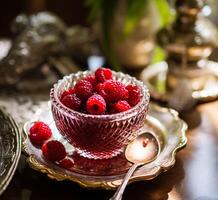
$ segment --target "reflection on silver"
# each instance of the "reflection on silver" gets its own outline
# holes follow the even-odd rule
[[[3,171],[3,163],[4,165],[3,160],[3,154],[4,148],[3,150],[2,139],[0,135],[0,175]]]
[[[4,58],[8,53],[8,52],[11,47],[11,41],[7,39],[1,39],[0,42],[0,60]]]
[[[68,59],[72,57],[84,61],[91,53],[92,41],[93,39],[88,29],[77,26],[67,27],[63,21],[57,16],[49,12],[39,12],[39,13],[28,16],[24,14],[18,15],[12,23],[12,31],[17,35],[12,42],[3,40],[0,40],[0,72],[1,74],[0,85],[15,84],[29,72],[35,70],[51,56],[67,56]],[[53,65],[59,73],[67,71]],[[75,67],[71,67],[71,74]],[[61,68],[66,68],[64,64]]]
[[[4,190],[5,190],[9,183],[12,178],[17,166],[19,159],[21,151],[21,137],[18,131],[18,128],[13,119],[6,113],[1,108],[0,111],[0,161],[0,196]]]
[[[159,62],[159,63],[148,66],[148,68],[144,69],[141,74],[140,78],[148,87],[152,98],[156,99],[161,101],[168,102],[172,95],[172,94],[166,86],[167,78],[168,66],[166,62]],[[209,77],[204,84],[204,88],[200,90],[196,90],[192,91],[192,97],[196,103],[207,102],[207,101],[216,100],[218,97],[218,62],[208,61],[206,65],[205,64],[205,69],[209,75]],[[187,85],[191,83],[187,81]]]
[[[129,144],[128,145],[125,151],[125,155],[127,159],[128,160],[133,163],[142,163],[140,164],[151,162],[157,156],[160,151],[160,146],[158,141],[154,135],[152,133],[148,132],[143,132],[134,140]]]

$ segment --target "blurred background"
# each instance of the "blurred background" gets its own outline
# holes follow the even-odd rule
[[[91,61],[93,65],[101,65],[105,64],[116,70],[121,70],[137,76],[146,66],[160,61],[166,58],[165,52],[157,43],[157,35],[160,30],[171,25],[176,18],[175,1],[173,0],[113,0],[109,1],[99,0],[15,0],[8,0],[2,2],[0,9],[0,38],[7,38],[12,39],[13,46],[10,51],[19,49],[15,46],[28,50],[29,55],[37,55],[44,58],[41,60],[33,60],[39,65],[48,60],[47,57],[55,54],[67,56],[81,66],[87,67]],[[30,17],[41,11],[48,11],[61,20],[65,26],[65,31],[61,30],[64,35],[64,41],[60,42],[65,44],[64,48],[57,47],[55,51],[48,52],[47,55],[41,55],[39,42],[38,52],[34,52],[28,49],[31,47],[31,41],[26,43],[30,46],[28,48],[21,47],[18,41],[25,40],[26,36],[21,39],[17,39],[17,36],[31,27],[36,28],[34,21],[46,20],[45,16],[40,19],[40,17]],[[218,4],[216,0],[199,1],[195,0],[189,2],[202,2],[206,3],[203,7],[200,15],[208,19],[207,24],[214,23],[217,28],[218,22]],[[5,60],[10,64],[9,60],[16,60],[16,64],[19,69],[19,59],[8,56]],[[216,52],[216,48],[211,55],[212,60],[217,60]],[[99,56],[94,61],[89,59],[90,56]],[[69,70],[66,72],[61,72],[63,75],[70,72],[74,72],[76,70]],[[26,58],[22,57],[20,62],[27,62]],[[44,31],[48,31],[52,34],[52,30],[47,30],[43,26]],[[22,53],[14,53],[20,58]],[[26,16],[16,17],[22,13]],[[24,72],[25,65],[20,67]],[[39,30],[38,34],[43,38]],[[28,63],[32,62],[31,58]]]
[[[39,11],[43,11],[47,10],[56,13],[60,17],[69,25],[75,25],[80,24],[78,25],[88,26],[87,18],[89,14],[90,8],[85,5],[86,0],[61,0],[63,1],[55,0],[17,0],[15,1],[13,0],[1,1],[0,12],[0,36],[2,37],[7,36],[11,36],[10,25],[11,22],[18,14],[23,12],[29,14],[35,13]],[[207,2],[211,7],[211,11],[205,10],[206,13],[210,14],[210,19],[212,19],[214,23],[218,24],[218,4],[216,0],[207,0]],[[171,0],[171,5],[173,2]]]
[[[78,24],[86,26],[88,25],[87,21],[87,17],[89,12],[89,8],[85,5],[85,1],[83,0],[61,0],[63,1],[55,0],[15,0],[17,1],[12,0],[8,0],[6,1],[2,1],[0,8],[0,35],[1,37],[12,36],[12,34],[10,30],[10,24],[12,21],[18,14],[23,13],[32,14],[37,12],[42,11],[48,10],[53,12],[63,19],[68,25],[76,25]]]
[[[97,15],[99,14],[98,5],[103,4],[107,5],[107,3],[101,3],[104,1],[98,0],[62,0],[61,2],[58,0],[18,0],[14,1],[12,0],[8,0],[1,3],[0,12],[0,37],[14,37],[10,29],[12,21],[18,14],[23,13],[30,15],[42,11],[51,11],[63,20],[68,26],[79,25],[89,27],[91,28],[93,20],[89,20],[91,14],[93,16],[93,12]],[[150,0],[140,0],[132,6],[133,7],[132,12],[130,9],[130,15],[128,16],[131,24],[131,16],[135,24],[138,23],[137,19],[140,15],[140,10],[137,14],[138,8],[143,7],[148,7],[144,9],[144,15],[147,15],[148,9],[152,14],[152,18],[155,18],[156,23],[149,25],[155,27],[149,27],[149,29],[155,29],[155,31],[163,25],[167,25],[168,23],[173,21],[168,19],[170,14],[169,11],[173,13],[174,5],[174,0],[156,0],[153,2],[159,2],[156,9],[154,8],[156,3],[154,3]],[[218,26],[218,4],[216,0],[208,0],[204,1],[209,5],[203,9],[203,13],[214,23]],[[123,14],[126,8],[126,4],[130,4],[134,1],[123,0],[119,0],[114,7],[119,7],[118,10]],[[110,16],[113,16],[113,0],[112,3],[108,4],[109,8]],[[167,1],[171,7],[171,11],[165,6]],[[115,22],[121,16],[115,14]],[[160,20],[163,20],[162,24],[160,25]],[[123,6],[125,8],[119,8]],[[136,9],[134,11],[134,5]],[[125,4],[124,6],[121,4]],[[129,7],[131,8],[131,4]],[[153,23],[154,19],[152,19]],[[155,5],[148,5],[153,4]]]

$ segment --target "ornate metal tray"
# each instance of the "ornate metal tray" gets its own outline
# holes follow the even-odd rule
[[[166,83],[166,78],[168,67],[167,63],[165,62],[160,62],[149,66],[145,69],[142,72],[140,78],[147,86],[149,89],[152,98],[160,101],[167,102],[168,102],[171,96],[171,93],[167,90]],[[195,91],[192,92],[192,97],[195,101],[197,103],[201,103],[210,101],[218,99],[218,62],[208,61],[207,66],[206,64],[206,69],[214,76],[209,79],[211,80],[207,80],[207,84],[205,85],[203,90]]]
[[[135,172],[130,181],[147,180],[154,178],[160,173],[167,170],[173,166],[175,162],[175,155],[177,151],[182,148],[186,145],[187,139],[185,133],[187,129],[187,125],[178,117],[178,113],[171,109],[163,108],[153,104],[151,104],[149,109],[149,113],[146,120],[144,129],[151,131],[154,135],[155,134],[159,141],[161,146],[161,151],[157,159],[152,162],[141,167]],[[40,150],[35,148],[31,143],[27,137],[29,129],[33,121],[40,120],[46,122],[47,124],[51,124],[53,120],[49,105],[47,109],[42,108],[38,110],[33,118],[24,125],[24,132],[23,149],[29,156],[27,160],[29,164],[33,169],[46,173],[49,177],[60,181],[65,180],[70,180],[76,182],[85,187],[97,188],[112,189],[118,186],[125,174],[125,172],[131,164],[122,172],[118,172],[113,174],[103,174],[105,175],[97,174],[90,174],[87,170],[87,173],[83,171],[80,173],[77,171],[71,170],[67,170],[45,160],[43,158]],[[64,144],[68,151],[70,151],[70,144],[67,143],[53,127],[51,127],[54,139],[60,140]]]
[[[0,109],[0,138],[0,195],[1,195],[8,185],[14,173],[17,166],[21,151],[21,137],[17,126],[14,121],[4,110]]]

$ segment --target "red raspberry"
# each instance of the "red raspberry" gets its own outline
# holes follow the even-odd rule
[[[52,134],[52,132],[48,125],[43,122],[37,121],[39,122],[35,122],[33,126],[30,128],[29,133],[30,131],[29,136],[29,138],[32,143],[33,144],[37,146],[41,146],[44,142],[50,138]]]
[[[142,144],[144,148],[147,147],[148,143],[149,143],[149,139],[147,138],[143,140],[142,143]]]
[[[66,158],[62,160],[59,162],[59,165],[64,168],[69,169],[72,167],[73,167],[74,164],[73,161],[69,160],[71,159]]]
[[[74,94],[70,95],[72,94],[65,96],[61,101],[65,106],[71,109],[78,111],[80,109],[82,101],[81,103],[81,100],[75,95],[77,94]]]
[[[90,81],[89,82],[93,85],[91,86],[95,86],[97,83],[95,76],[96,75],[90,75],[86,77],[82,80]]]
[[[124,100],[122,100],[118,101],[117,103],[115,103],[113,107],[115,111],[115,113],[117,113],[129,110],[131,107],[128,103],[128,102]]]
[[[94,95],[93,95],[88,99],[86,104],[86,108],[88,112],[88,113],[96,115],[104,114],[106,110],[106,103],[103,97],[97,94],[96,94]]]
[[[100,68],[96,70],[95,75],[97,81],[101,83],[102,83],[108,80],[112,79],[112,71],[110,69],[104,68]]]
[[[50,161],[54,162],[59,161],[65,158],[66,156],[66,151],[64,145],[60,142],[56,140],[51,140],[53,141],[49,141],[42,146],[42,153],[44,157]]]
[[[120,82],[113,80],[108,80],[110,81],[106,81],[100,89],[99,94],[108,102],[115,102],[120,100],[124,100],[128,98],[128,90],[126,89],[124,84]]]
[[[128,100],[127,100],[128,102],[132,107],[139,103],[141,99],[141,91],[139,87],[135,85],[129,85],[125,88],[128,90],[129,96]]]
[[[64,91],[61,96],[60,100],[61,100],[66,96],[70,94],[74,94],[75,93],[75,89],[74,88],[70,88],[70,89]]]
[[[102,89],[103,89],[103,85],[105,84],[102,83],[100,83],[95,86],[95,91],[99,94]]]
[[[89,81],[85,80],[81,80],[77,82],[75,86],[75,92],[78,96],[78,97],[82,99],[86,99],[92,95],[93,93],[93,87],[91,83]]]

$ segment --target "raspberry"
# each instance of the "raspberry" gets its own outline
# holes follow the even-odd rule
[[[102,89],[103,89],[103,85],[105,84],[102,83],[100,83],[95,86],[95,91],[99,94]]]
[[[81,103],[81,100],[75,95],[77,94],[72,94],[65,96],[61,101],[65,106],[71,109],[78,111],[80,109],[82,101]]]
[[[93,85],[91,86],[95,86],[97,83],[95,76],[96,75],[90,75],[86,77],[82,80],[90,81],[89,82]]]
[[[97,81],[101,83],[102,83],[108,80],[112,79],[112,71],[110,69],[104,68],[100,68],[96,70],[95,75]]]
[[[104,114],[104,113],[106,110],[106,103],[103,97],[97,94],[93,95],[88,99],[86,104],[86,108],[88,112],[88,113],[96,115]]]
[[[37,146],[41,146],[44,142],[50,138],[52,134],[52,132],[48,125],[43,122],[37,121],[39,122],[37,122],[30,128],[29,133],[30,131],[29,136],[29,138],[32,143],[33,144]]]
[[[128,100],[127,100],[128,102],[132,107],[139,103],[141,98],[141,92],[139,87],[135,85],[129,85],[125,88],[128,90],[129,96]]]
[[[66,158],[62,160],[59,162],[59,165],[64,168],[69,169],[72,167],[73,167],[74,164],[73,161],[69,160],[71,159]]]
[[[60,100],[61,100],[66,96],[70,94],[74,94],[75,93],[75,89],[74,88],[70,88],[70,89],[64,91],[61,96]]]
[[[142,144],[144,148],[147,147],[148,143],[149,143],[149,139],[147,138],[143,140],[142,143]]]
[[[113,107],[116,113],[126,111],[130,109],[131,107],[128,103],[128,102],[124,100],[122,100],[118,101],[117,103],[115,103]]]
[[[128,98],[128,90],[126,89],[124,84],[120,82],[113,80],[108,80],[110,81],[106,81],[100,89],[99,94],[108,102],[115,102],[120,100],[124,100]]]
[[[75,92],[78,96],[78,97],[82,99],[86,99],[92,95],[93,93],[93,87],[91,83],[89,81],[85,80],[81,80],[77,82],[75,86]]]
[[[64,145],[60,142],[56,140],[51,140],[53,141],[49,141],[42,146],[42,153],[44,157],[50,161],[55,162],[55,161],[59,161],[65,158],[66,156],[66,151]]]

